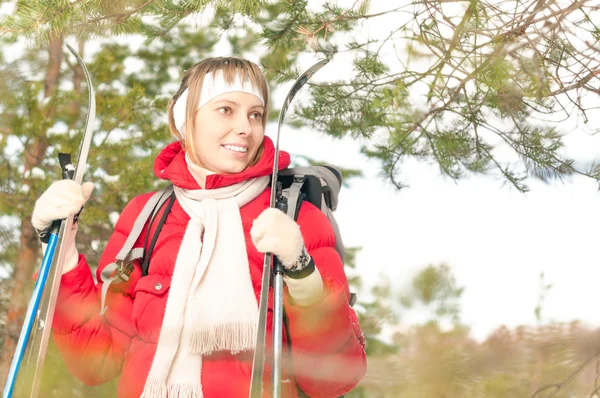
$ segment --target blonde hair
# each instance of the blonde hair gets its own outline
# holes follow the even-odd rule
[[[204,60],[196,64],[185,73],[179,88],[168,104],[168,123],[170,131],[179,141],[194,163],[200,164],[194,145],[186,145],[186,141],[194,142],[195,133],[195,119],[204,77],[209,73],[222,70],[226,83],[233,84],[237,75],[243,81],[249,81],[262,92],[264,103],[264,112],[262,120],[263,129],[265,127],[267,118],[269,88],[265,77],[259,66],[252,62],[241,58],[233,57],[213,57]],[[173,109],[175,103],[186,89],[188,89],[188,99],[186,109],[185,131],[186,140],[176,128]],[[250,165],[256,164],[262,155],[264,150],[262,143]]]

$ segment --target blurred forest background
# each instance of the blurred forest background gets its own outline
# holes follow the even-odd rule
[[[88,104],[86,83],[80,67],[64,45],[73,44],[86,61],[97,95],[97,122],[85,178],[96,183],[94,198],[86,207],[78,236],[78,248],[95,265],[111,232],[117,215],[133,196],[157,187],[151,166],[155,155],[170,139],[165,122],[165,107],[185,70],[208,55],[238,54],[260,62],[274,90],[293,81],[302,71],[300,60],[337,59],[342,54],[352,57],[353,74],[311,84],[303,92],[308,99],[289,116],[290,127],[306,127],[335,138],[363,139],[362,155],[379,163],[382,175],[395,189],[406,189],[399,167],[406,158],[435,162],[441,174],[456,180],[472,175],[498,176],[515,189],[526,193],[531,178],[548,182],[578,175],[600,182],[600,167],[565,156],[563,123],[575,117],[585,125],[597,106],[600,92],[600,1],[509,0],[505,1],[410,0],[405,2],[357,0],[343,2],[236,0],[63,0],[2,0],[0,27],[0,186],[0,380],[5,381],[33,286],[31,278],[41,259],[41,246],[29,220],[35,200],[59,175],[57,152],[77,153]],[[461,296],[466,288],[456,283],[451,264],[430,264],[417,273],[406,291],[395,291],[384,278],[376,287],[363,288],[360,275],[353,271],[360,247],[353,247],[346,260],[353,290],[358,292],[357,310],[368,342],[369,373],[349,397],[597,397],[599,369],[600,331],[575,321],[568,323],[543,323],[544,297],[552,288],[540,274],[539,305],[531,310],[539,324],[511,329],[502,326],[482,341],[474,339],[461,319]],[[87,388],[69,375],[52,346],[43,379],[43,397],[112,397],[117,383]],[[357,35],[363,23],[392,15],[398,24],[380,27],[387,33],[378,39]],[[403,321],[412,310],[426,315],[423,322],[409,324]],[[361,178],[361,170],[344,170],[348,181]],[[270,120],[277,120],[279,102],[271,103]],[[395,48],[397,57],[383,56],[382,48]]]

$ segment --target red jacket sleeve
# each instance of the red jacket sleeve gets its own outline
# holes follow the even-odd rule
[[[143,195],[133,199],[122,212],[100,260],[97,273],[99,283],[95,283],[85,257],[80,255],[77,267],[62,276],[53,323],[53,338],[70,372],[85,383],[90,385],[108,382],[121,372],[125,353],[129,348],[134,331],[131,317],[133,302],[133,288],[142,273],[137,266],[128,281],[110,287],[106,299],[106,304],[109,308],[102,317],[100,314],[102,282],[99,276],[103,268],[114,261],[116,255],[124,243],[137,217],[149,195]]]
[[[350,297],[349,288],[342,261],[335,248],[335,235],[326,215],[313,205],[305,202],[301,208],[298,219],[306,247],[323,279],[325,290],[325,296],[321,301],[307,308],[295,306],[287,293],[284,296],[285,309],[289,319],[289,333],[291,338],[294,373],[298,384],[305,393],[312,397],[338,397],[348,392],[357,385],[366,372],[366,357],[362,336],[356,314],[349,304]]]

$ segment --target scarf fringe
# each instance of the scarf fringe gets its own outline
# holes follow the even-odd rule
[[[154,378],[149,378],[146,383],[144,390],[140,398],[203,398],[202,386],[200,384],[180,383],[171,383],[167,386],[164,381]]]
[[[167,389],[166,385],[163,380],[155,378],[147,378],[145,386],[143,392],[140,398],[162,398],[167,396]]]
[[[257,327],[257,323],[233,323],[229,324],[224,324],[216,325],[210,329],[198,330],[193,333],[191,344],[191,354],[209,355],[214,352],[223,351],[229,351],[233,354],[243,351],[254,349],[256,343]]]
[[[202,388],[200,384],[196,385],[177,383],[170,383],[168,386],[168,398],[203,398]]]

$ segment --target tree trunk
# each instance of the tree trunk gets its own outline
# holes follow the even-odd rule
[[[20,230],[20,246],[14,273],[11,297],[7,314],[7,327],[5,328],[4,345],[0,365],[0,380],[5,383],[19,337],[27,308],[33,288],[32,276],[39,262],[38,254],[40,247],[40,243],[31,223],[29,214],[24,214]],[[62,36],[51,38],[48,48],[49,59],[47,72],[44,83],[44,98],[52,97],[56,91],[60,74],[60,67],[62,59]],[[24,151],[24,169],[27,173],[34,167],[40,165],[48,147],[48,142],[44,132],[40,132],[38,136],[31,141]],[[46,113],[46,122],[50,121],[55,117],[56,111],[55,106],[51,100],[47,105],[40,104],[40,106],[47,106]]]
[[[83,69],[79,63],[77,63],[72,66],[73,76],[72,80],[73,84],[73,91],[76,93],[80,93],[83,80],[85,79],[85,77]],[[76,117],[81,111],[81,103],[76,96],[70,105],[70,109],[73,120],[77,119]],[[84,56],[84,46],[85,42],[82,40],[78,40],[78,52],[83,59]],[[72,129],[75,126],[71,126]]]

